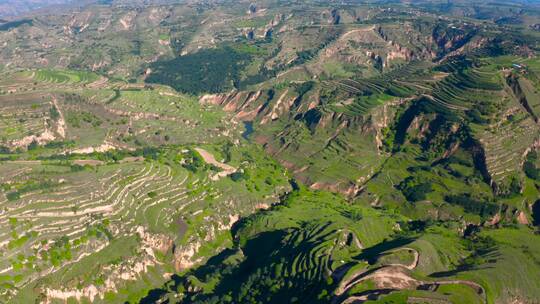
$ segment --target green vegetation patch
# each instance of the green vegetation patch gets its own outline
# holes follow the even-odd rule
[[[98,80],[99,76],[95,73],[83,71],[63,70],[41,69],[35,72],[34,78],[39,81],[62,84],[65,83],[70,83],[77,84],[79,83],[84,84],[93,82]]]
[[[333,289],[338,284],[330,274],[335,269],[342,266],[360,252],[359,243],[353,239],[358,238],[367,245],[381,241],[392,233],[393,220],[380,214],[378,220],[373,220],[374,211],[358,206],[347,206],[341,197],[327,192],[313,192],[301,187],[288,196],[284,203],[246,218],[233,228],[234,247],[226,250],[210,259],[206,265],[188,272],[169,286],[171,295],[168,299],[173,303],[184,300],[194,303],[205,303],[214,299],[221,299],[224,303],[269,302],[291,301],[295,302],[326,303],[331,299]],[[182,292],[185,298],[174,298],[173,293]],[[201,290],[202,292],[191,292],[191,290]]]
[[[21,20],[20,20],[9,22],[4,23],[0,25],[0,31],[8,31],[11,29],[13,29],[21,26],[26,24],[32,26],[33,24],[33,20],[31,19],[23,19]]]
[[[240,79],[242,69],[249,63],[251,48],[246,47],[239,50],[228,46],[212,49],[204,49],[192,54],[178,57],[172,60],[155,62],[149,66],[153,72],[145,81],[149,83],[159,83],[169,85],[179,91],[187,93],[197,94],[205,92],[209,92],[213,93],[225,91],[234,87]]]

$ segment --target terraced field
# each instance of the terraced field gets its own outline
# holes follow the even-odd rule
[[[42,69],[32,72],[32,76],[35,80],[45,82],[57,84],[88,84],[99,80],[99,76],[95,74],[90,72],[79,71],[59,70],[55,70]]]
[[[485,148],[486,154],[485,159],[488,172],[489,172],[494,184],[499,184],[506,179],[516,174],[521,168],[525,154],[538,138],[530,134],[535,134],[538,128],[530,117],[525,116],[517,119],[511,123],[502,125],[494,128],[479,135],[480,141]]]
[[[172,172],[172,168],[153,163],[144,163],[136,163],[99,167],[97,174],[86,172],[71,173],[68,166],[55,166],[4,164],[2,169],[21,173],[3,181],[4,188],[9,190],[4,192],[2,202],[2,224],[11,229],[3,231],[0,237],[4,253],[1,273],[5,275],[3,283],[17,287],[23,286],[39,277],[58,269],[106,246],[111,239],[135,233],[138,226],[157,227],[168,227],[174,220],[173,215],[200,197],[187,198],[185,184],[187,180],[187,172]],[[61,179],[34,180],[58,173],[64,171]],[[167,209],[159,206],[164,203],[168,205]],[[149,193],[160,193],[152,197]]]
[[[504,184],[509,184],[510,180],[520,169],[525,152],[535,143],[537,136],[533,135],[537,133],[538,129],[533,116],[528,115],[507,86],[502,73],[491,64],[485,64],[477,67],[467,68],[450,63],[445,68],[450,74],[434,85],[432,93],[424,95],[431,111],[444,114],[449,120],[456,120],[456,117],[467,118],[473,122],[472,129],[475,137],[481,144],[485,154],[485,164],[487,172],[495,188]]]
[[[433,81],[432,77],[436,75],[430,69],[432,66],[428,63],[420,61],[413,61],[376,77],[365,79],[354,79],[342,80],[336,83],[343,89],[351,93],[376,94],[386,93],[395,96],[404,97],[412,95],[416,91],[426,91],[430,89],[427,84]]]
[[[80,152],[87,151],[103,151],[108,149],[123,148],[135,149],[146,143],[161,144],[214,143],[226,138],[230,140],[240,137],[240,131],[236,132],[238,123],[224,118],[224,113],[209,104],[203,111],[195,98],[177,93],[169,88],[159,86],[148,88],[127,85],[121,82],[95,81],[94,74],[84,72],[66,71],[73,81],[57,83],[50,79],[43,78],[37,81],[20,73],[9,74],[17,84],[7,81],[0,83],[0,89],[13,90],[8,94],[0,95],[1,107],[3,111],[0,130],[0,144],[13,151],[17,148],[24,149],[34,142],[41,146],[51,142],[61,141],[70,146],[70,151]]]
[[[385,1],[142,1],[79,1],[0,21],[0,303],[95,303],[226,303],[333,303],[536,304],[540,298],[540,162],[537,151],[540,147],[540,5],[529,1]]]
[[[198,248],[208,246],[236,220],[238,215],[253,209],[254,205],[246,204],[250,196],[236,197],[222,190],[228,179],[210,179],[214,173],[203,171],[199,174],[194,174],[180,165],[179,160],[165,162],[141,158],[129,157],[119,162],[106,164],[98,160],[73,160],[69,162],[9,161],[1,164],[2,184],[0,222],[5,229],[0,230],[0,247],[3,253],[0,266],[1,294],[4,299],[29,299],[32,295],[18,290],[32,288],[44,278],[62,271],[103,251],[119,242],[136,236],[141,245],[139,250],[126,256],[132,258],[109,265],[105,262],[101,266],[108,270],[97,277],[78,279],[84,286],[67,288],[60,283],[48,285],[46,290],[40,290],[49,300],[87,297],[93,301],[103,300],[106,294],[127,286],[129,281],[138,280],[147,272],[147,268],[164,264],[159,257],[165,255],[177,256],[167,263],[169,270],[194,263]],[[172,241],[185,240],[187,229],[191,231],[185,248],[172,249]],[[205,209],[217,199],[223,202],[210,209]],[[139,263],[142,268],[128,268],[134,263]],[[105,285],[99,280],[107,280]]]
[[[502,79],[499,72],[493,71],[492,67],[488,66],[475,69],[459,69],[446,77],[435,85],[430,101],[437,107],[448,110],[460,112],[472,109],[474,105],[478,106],[488,102],[496,106],[500,102],[504,95],[503,90]]]
[[[0,115],[0,144],[6,146],[10,145],[21,146],[25,146],[31,143],[32,139],[40,137],[46,130],[50,129],[50,112],[52,108],[51,98],[42,96],[43,95],[32,93],[15,96],[0,96],[0,100],[2,112]]]
[[[357,237],[353,234],[342,230],[337,227],[332,227],[331,223],[319,225],[296,231],[292,231],[284,241],[284,247],[289,248],[296,248],[290,253],[292,260],[280,275],[289,279],[293,285],[293,288],[304,288],[300,282],[318,281],[322,281],[333,273],[335,265],[332,263],[340,264],[339,261],[334,261],[334,251],[341,249],[339,246],[347,242],[347,238],[352,239]],[[350,241],[351,250],[361,249],[361,243]],[[306,291],[306,295],[311,292]],[[289,283],[286,280],[285,284]]]

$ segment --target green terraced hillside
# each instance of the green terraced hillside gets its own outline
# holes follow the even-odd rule
[[[132,303],[329,303],[536,304],[540,298],[540,92],[540,4],[533,1],[432,0],[362,1],[223,0],[164,1],[160,0],[55,1],[0,1],[0,303]]]

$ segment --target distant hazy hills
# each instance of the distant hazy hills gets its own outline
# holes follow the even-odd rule
[[[25,13],[29,11],[46,7],[52,5],[64,4],[69,3],[74,1],[71,0],[0,0],[0,17],[10,17]]]

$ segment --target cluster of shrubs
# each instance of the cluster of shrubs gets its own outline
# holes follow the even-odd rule
[[[533,151],[527,154],[526,160],[523,166],[523,169],[527,177],[528,177],[534,180],[540,181],[540,171],[536,166],[536,164],[538,156],[536,151]]]
[[[184,157],[184,161],[182,165],[184,168],[194,173],[195,173],[206,170],[207,166],[206,162],[204,160],[197,152],[190,149],[182,156]]]
[[[402,181],[398,186],[398,189],[402,192],[409,202],[416,202],[421,201],[426,199],[427,194],[433,191],[432,187],[432,183],[428,181],[422,181],[418,178],[411,176]]]
[[[473,197],[471,194],[467,193],[468,194],[449,195],[445,197],[445,201],[451,204],[461,206],[466,212],[476,214],[482,217],[489,217],[495,215],[499,210],[499,205],[491,202]]]

